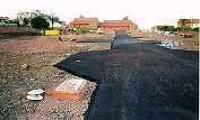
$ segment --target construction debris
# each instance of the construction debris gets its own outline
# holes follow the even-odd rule
[[[43,96],[41,95],[27,95],[27,99],[30,100],[35,101],[39,101],[43,99]]]
[[[87,81],[83,79],[79,78],[77,79],[71,79],[67,80],[58,86],[53,92],[53,98],[60,100],[66,100],[79,101],[85,98],[86,95],[83,93],[88,90],[85,90],[89,88],[85,88],[85,87],[87,83]]]
[[[73,79],[69,79],[60,84],[52,93],[52,94],[47,95],[44,100],[40,102],[35,111],[33,114],[30,114],[26,116],[24,116],[25,118],[33,120],[38,120],[56,119],[61,118],[59,119],[76,120],[83,120],[84,114],[87,110],[90,102],[91,100],[91,96],[93,92],[96,87],[96,83],[92,82],[79,78],[75,78]],[[83,99],[73,99],[75,98],[85,98]],[[85,96],[83,97],[77,97],[80,95]],[[51,98],[53,97],[54,99]]]
[[[80,52],[92,50],[107,50],[109,46],[104,44],[99,43],[95,45],[76,47],[77,44],[86,44],[84,43],[78,43],[70,41],[73,37],[77,39],[86,40],[87,39],[81,39],[86,35],[66,35],[62,37],[64,39],[62,43],[59,42],[56,37],[43,36],[19,37],[1,40],[0,48],[1,52],[0,66],[1,86],[1,100],[0,107],[1,105],[0,119],[18,119],[23,120],[27,119],[32,120],[37,119],[37,117],[29,117],[33,114],[39,114],[39,109],[42,109],[43,113],[45,113],[44,117],[46,117],[49,119],[50,116],[55,116],[51,119],[61,119],[60,115],[65,113],[67,114],[66,110],[71,109],[66,106],[60,110],[59,105],[62,107],[65,103],[71,106],[72,105],[75,112],[76,106],[80,106],[78,111],[85,111],[90,101],[89,99],[78,103],[76,102],[70,103],[66,100],[62,102],[51,98],[48,93],[55,89],[57,86],[68,78],[75,78],[72,74],[63,71],[53,66],[64,59],[62,58],[67,58],[69,54],[73,55]],[[27,92],[37,88],[45,88],[45,93],[42,100],[38,101],[27,100]],[[99,35],[94,39],[98,39],[108,41],[110,40],[110,37],[106,35]],[[91,82],[87,84],[91,89],[91,94],[94,87],[95,89],[95,83]],[[53,113],[49,112],[50,107],[56,107]],[[29,65],[28,69],[23,69],[23,64]],[[73,112],[75,113],[70,112],[71,116],[79,113]],[[91,38],[88,34],[87,40]]]
[[[167,40],[163,41],[159,44],[156,45],[160,46],[165,47],[165,48],[174,49],[178,48],[179,44],[176,42],[170,40]]]
[[[76,60],[76,63],[80,63],[80,60]]]
[[[44,93],[44,90],[40,89],[37,89],[30,91],[26,94],[31,95],[38,95]]]
[[[24,64],[20,66],[24,69],[27,69],[29,66],[26,64]]]
[[[30,100],[36,101],[41,100],[43,99],[43,95],[44,91],[41,89],[36,89],[38,90],[33,90],[28,92],[27,95],[27,99]]]
[[[66,56],[70,56],[72,54],[69,53],[67,54],[66,55]]]

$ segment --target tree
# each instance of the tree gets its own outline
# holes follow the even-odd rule
[[[195,27],[197,28],[193,28],[192,31],[197,32],[199,32],[200,31],[199,27]]]
[[[80,18],[84,18],[84,15],[80,15]]]
[[[19,27],[20,26],[19,21],[18,19],[14,19],[13,22],[15,24]]]
[[[129,18],[130,17],[126,16],[122,19],[125,20],[129,20]]]
[[[49,28],[49,24],[50,25],[45,18],[44,18],[40,16],[36,17],[31,20],[31,24],[33,28],[40,29]]]
[[[53,21],[55,22],[59,22],[59,17],[53,17]]]
[[[59,22],[59,17],[54,17],[53,14],[51,15],[46,15],[45,17],[49,19],[51,22],[52,27],[51,25],[52,29],[53,29],[54,22],[55,24],[55,22]]]
[[[28,26],[29,22],[30,21],[26,18],[23,19],[24,26]]]
[[[19,22],[20,26],[26,26],[31,27],[31,20],[36,17],[41,16],[45,18],[45,16],[49,15],[41,12],[42,11],[36,10],[34,10],[30,12],[26,11],[24,11],[17,13],[17,19]]]

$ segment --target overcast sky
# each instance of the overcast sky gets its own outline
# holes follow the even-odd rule
[[[148,28],[155,25],[162,24],[175,24],[177,19],[182,18],[200,18],[200,0],[0,0],[0,16],[7,16],[12,18],[16,17],[16,13],[20,11],[28,10],[28,11],[37,9],[48,12],[52,12],[58,16],[63,20],[67,22],[71,21],[75,17],[79,17],[81,13],[86,17],[97,17],[101,20],[106,19],[121,19],[125,16],[129,16],[130,19],[138,24],[140,28]]]

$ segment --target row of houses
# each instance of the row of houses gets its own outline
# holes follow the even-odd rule
[[[179,19],[177,22],[177,27],[176,27],[172,25],[160,25],[152,27],[152,31],[156,31],[154,32],[161,31],[174,31],[176,29],[182,31],[186,30],[189,29],[187,30],[191,29],[190,30],[195,28],[199,28],[200,26],[200,19],[195,19],[191,18],[193,19]]]
[[[98,18],[75,18],[71,23],[70,21],[69,28],[74,28],[78,29],[81,28],[91,30],[103,29],[101,30],[105,31],[128,31],[135,30],[139,27],[137,25],[130,20],[126,19],[120,20],[105,20],[102,22],[99,21]]]
[[[195,28],[200,27],[200,19],[179,19],[177,23],[177,27],[185,28],[183,27],[187,28],[186,27],[194,29],[192,28]]]

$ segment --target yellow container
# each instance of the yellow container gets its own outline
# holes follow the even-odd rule
[[[45,31],[44,35],[47,36],[56,36],[60,35],[60,30],[45,30]]]

